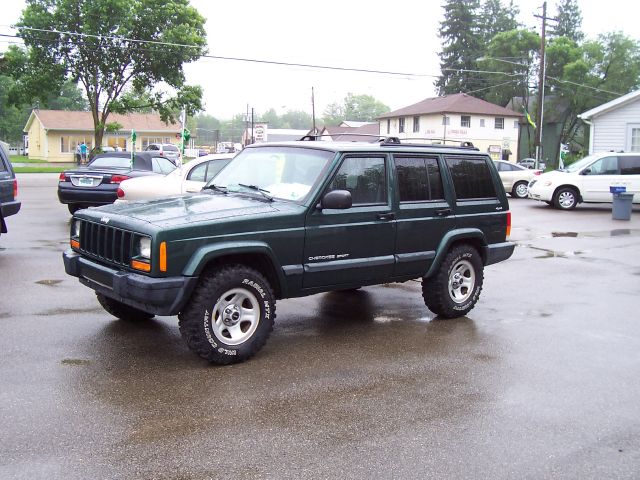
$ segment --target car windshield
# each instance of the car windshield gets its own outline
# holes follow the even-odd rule
[[[89,165],[89,167],[106,168],[131,168],[131,158],[127,156],[128,157],[112,157],[106,156],[104,157],[95,158]]]
[[[586,157],[571,164],[562,170],[571,173],[576,172],[584,168],[596,160],[597,160],[598,156],[596,155],[591,155]]]
[[[318,180],[320,174],[334,156],[333,152],[305,148],[275,147],[247,148],[233,159],[209,184],[224,188],[229,192],[244,192],[261,191],[270,197],[288,200],[302,201],[310,191],[312,187]]]

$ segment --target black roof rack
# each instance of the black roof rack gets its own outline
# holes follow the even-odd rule
[[[337,134],[305,135],[299,141],[316,141],[322,137],[343,136],[366,137],[378,138],[379,145],[388,146],[400,146],[423,147],[433,147],[453,149],[461,149],[478,150],[471,141],[463,141],[450,139],[436,138],[409,138],[401,139],[404,141],[418,140],[425,141],[429,141],[432,143],[402,143],[399,137],[369,134],[351,133],[341,133]],[[451,142],[456,144],[446,146],[445,142]]]

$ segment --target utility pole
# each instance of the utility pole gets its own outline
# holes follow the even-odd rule
[[[312,110],[313,132],[313,136],[317,134],[316,126],[315,109],[314,87],[312,85],[311,91],[312,95],[311,94]]]
[[[546,35],[547,7],[547,2],[545,1],[542,6],[543,10],[542,16],[536,15],[535,16],[542,19],[542,21],[540,55],[540,63],[538,89],[538,104],[536,122],[535,148],[536,154],[536,168],[538,167],[538,163],[542,160],[542,135],[544,115],[544,101],[545,79],[545,68],[546,64],[545,49]]]

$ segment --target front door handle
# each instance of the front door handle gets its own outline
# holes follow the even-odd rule
[[[440,209],[437,209],[435,212],[437,216],[447,216],[451,214],[452,213],[451,208],[444,208]]]
[[[377,219],[382,220],[394,220],[395,218],[395,214],[393,213],[387,213],[383,214],[377,214]]]

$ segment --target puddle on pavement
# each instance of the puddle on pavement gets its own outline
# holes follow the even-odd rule
[[[62,280],[41,280],[34,283],[44,285],[50,286],[54,286],[62,282]]]
[[[597,232],[552,232],[550,237],[559,238],[601,238],[621,236],[629,235],[630,236],[635,236],[640,235],[640,229],[613,229],[613,230]]]
[[[63,359],[60,364],[66,365],[79,366],[83,366],[90,365],[91,362],[89,360],[79,359]]]

